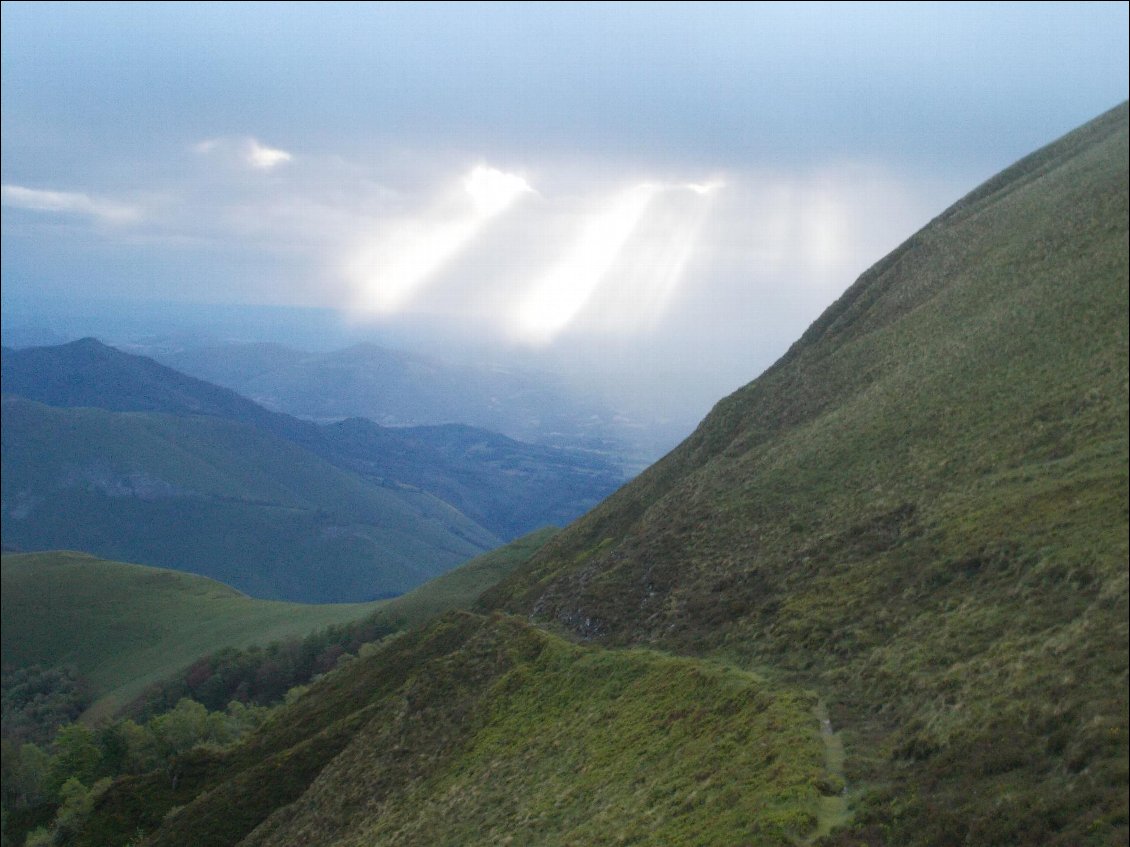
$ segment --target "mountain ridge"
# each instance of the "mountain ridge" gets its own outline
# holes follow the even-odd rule
[[[225,418],[53,407],[11,395],[3,397],[3,522],[5,543],[25,550],[75,548],[107,558],[169,567],[212,577],[260,598],[329,602],[364,601],[405,591],[499,543],[497,538],[446,503],[419,490],[373,484],[297,445],[251,426]]]
[[[270,410],[226,388],[181,373],[146,357],[123,352],[89,338],[59,346],[3,351],[3,392],[59,407],[95,407],[117,412],[156,412],[181,416],[205,415],[240,422],[300,446],[336,466],[359,475],[380,486],[415,486],[447,503],[505,542],[549,524],[565,524],[623,483],[620,469],[594,454],[524,443],[479,428],[454,426],[391,429],[361,418],[321,425]]]

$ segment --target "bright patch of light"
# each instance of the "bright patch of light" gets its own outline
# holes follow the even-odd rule
[[[706,192],[696,191],[690,198],[684,190],[687,186],[677,186],[665,191],[655,199],[609,273],[609,280],[577,318],[577,322],[608,332],[618,333],[633,332],[654,327],[665,313],[692,257],[701,252],[700,236],[712,203],[713,188]]]
[[[701,196],[707,196],[724,187],[725,183],[723,180],[717,179],[702,183],[686,183],[683,187]]]
[[[830,276],[837,272],[846,261],[848,253],[845,234],[846,225],[845,214],[841,204],[829,190],[822,190],[806,206],[803,224],[805,235],[805,241],[809,246],[808,256],[814,271],[822,277]]]
[[[517,197],[524,193],[533,191],[526,181],[517,175],[507,173],[485,166],[477,166],[464,181],[464,188],[471,197],[477,211],[486,216],[492,216],[500,213],[512,204]]]
[[[620,194],[605,208],[590,217],[571,251],[539,281],[523,300],[515,315],[514,322],[518,332],[526,340],[542,343],[550,341],[569,324],[590,299],[601,284],[653,199],[663,187],[649,183],[636,186]]]
[[[359,291],[358,305],[362,310],[387,314],[401,310],[420,294],[422,287],[475,239],[491,220],[509,208],[519,196],[533,190],[521,177],[484,166],[477,166],[461,181],[462,199],[456,195],[419,218],[400,222],[358,250],[348,265],[347,272],[356,283]],[[471,208],[466,208],[467,199],[471,200]]]
[[[245,156],[247,162],[253,167],[263,170],[270,170],[278,165],[292,160],[293,156],[289,152],[280,149],[267,147],[253,138],[248,140]]]

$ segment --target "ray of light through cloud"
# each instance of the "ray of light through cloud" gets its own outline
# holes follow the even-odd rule
[[[586,220],[579,236],[563,258],[535,283],[522,299],[513,316],[513,328],[520,339],[536,342],[549,342],[567,325],[595,293],[654,198],[663,189],[659,184],[643,183],[621,192]]]
[[[713,194],[725,184],[721,179],[700,183],[643,183],[621,192],[588,216],[577,239],[566,252],[524,295],[512,319],[512,334],[526,343],[546,344],[577,322],[589,330],[628,334],[652,327],[664,312],[687,265],[698,248]]]
[[[607,279],[576,317],[575,322],[590,331],[622,335],[645,332],[654,328],[663,317],[691,260],[710,249],[708,241],[703,239],[703,231],[716,191],[725,185],[720,179],[708,182],[666,186],[656,195],[617,258],[607,272]]]
[[[533,190],[522,177],[480,164],[461,181],[461,191],[447,198],[422,216],[397,222],[371,237],[355,252],[346,267],[346,274],[354,283],[357,293],[355,305],[361,312],[385,314],[398,312],[420,294],[426,282],[450,262],[478,236],[490,221],[506,211],[520,196]]]

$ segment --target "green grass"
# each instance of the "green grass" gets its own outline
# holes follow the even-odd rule
[[[469,608],[487,588],[525,562],[558,531],[548,527],[467,562],[411,592],[391,600],[363,603],[309,604],[256,600],[212,579],[176,571],[104,560],[76,552],[6,553],[2,558],[3,666],[9,667],[73,665],[92,687],[95,705],[87,711],[89,720],[108,717],[151,685],[185,668],[199,658],[224,647],[266,646],[272,641],[301,638],[321,628],[376,617],[399,629],[416,626],[448,610]]]
[[[505,609],[607,644],[655,644],[684,653],[723,656],[818,688],[846,742],[848,781],[862,790],[852,826],[829,837],[832,843],[1111,844],[1127,840],[1127,722],[1128,396],[1127,109],[1124,105],[1005,172],[946,212],[860,278],[772,369],[719,404],[685,444],[562,534],[486,598],[485,607]]]
[[[447,610],[471,607],[483,591],[532,556],[557,531],[550,527],[476,558],[400,598],[369,603],[311,605],[252,599],[221,583],[186,573],[98,559],[85,554],[69,552],[3,555],[2,562],[3,667],[73,665],[90,685],[96,701],[88,713],[90,719],[104,718],[131,701],[149,685],[178,672],[203,655],[225,647],[244,647],[304,636],[327,626],[375,617],[399,629],[420,624]]]
[[[159,774],[119,784],[104,797],[96,821],[79,844],[107,844],[128,828],[157,826],[147,845],[186,845],[331,843],[345,845],[637,844],[642,845],[793,844],[816,825],[824,758],[811,695],[726,666],[639,650],[614,651],[576,646],[513,619],[451,614],[388,643],[381,651],[332,673],[238,748],[210,761],[201,758],[186,777],[197,782],[182,795]]]
[[[325,626],[355,620],[372,611],[378,604],[309,605],[252,599],[214,580],[180,572],[100,560],[82,553],[54,552],[31,554],[5,554],[2,559],[3,660],[5,667],[73,664],[89,682],[97,699],[94,715],[107,715],[133,698],[147,686],[176,671],[205,654],[226,646],[248,646],[307,634]]]

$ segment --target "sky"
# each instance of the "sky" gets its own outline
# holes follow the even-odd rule
[[[3,250],[0,259],[5,317],[100,299],[126,311],[170,303],[316,307],[339,316],[341,327],[451,352],[463,346],[566,371],[689,420],[767,367],[857,276],[943,209],[1006,165],[1128,98],[1128,4],[576,3],[346,4],[6,3],[2,3],[0,109]]]

